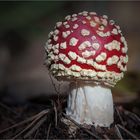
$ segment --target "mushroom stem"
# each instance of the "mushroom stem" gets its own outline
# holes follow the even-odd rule
[[[81,82],[83,83],[76,83],[78,84],[72,83],[71,84],[71,88],[70,93],[68,99],[68,106],[66,110],[67,115],[68,115],[73,119],[80,124],[94,125],[96,126],[98,125],[104,127],[109,127],[114,120],[113,117],[114,112],[113,105],[113,101],[112,96],[111,89],[100,85],[93,85],[93,83]]]

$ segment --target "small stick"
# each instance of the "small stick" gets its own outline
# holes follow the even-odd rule
[[[15,139],[25,132],[27,130],[33,126],[41,117],[45,115],[46,114],[43,114],[41,115],[36,118],[34,118],[36,119],[32,121],[28,126],[15,136],[11,139]],[[47,111],[47,113],[48,113],[48,112]]]
[[[53,101],[55,115],[55,127],[57,127],[57,123],[58,117],[57,119],[58,113],[57,112],[56,103],[54,102]]]
[[[108,136],[105,134],[103,135],[106,140],[110,140]]]
[[[54,83],[51,75],[49,71],[49,76],[51,80],[51,82],[58,96],[59,94],[59,92],[57,88],[56,87],[55,83]]]
[[[134,138],[134,139],[138,139],[138,137],[136,136],[128,130],[120,125],[118,123],[117,126],[123,130],[128,134]]]
[[[30,118],[19,123],[13,125],[0,131],[0,135],[1,134],[9,130],[24,124],[33,120],[36,116],[34,116]]]
[[[1,134],[9,130],[24,124],[33,120],[38,116],[43,115],[41,114],[46,114],[48,112],[48,108],[47,110],[44,110],[37,114],[33,116],[28,119],[13,125],[0,131],[0,135]]]
[[[19,114],[6,105],[0,102],[0,106],[4,108],[5,109],[6,109],[11,112],[15,115],[19,116]]]
[[[118,115],[122,125],[125,126],[125,124],[118,110],[116,106],[114,106],[116,111]]]
[[[24,135],[24,138],[27,138],[39,128],[46,119],[46,115],[45,117],[41,118],[41,120],[39,120],[33,128],[28,132],[26,133],[28,134]]]
[[[57,99],[59,105],[60,103],[60,89],[57,89],[55,83],[54,83],[51,75],[49,71],[49,76],[51,80],[52,86],[53,84],[54,89],[56,92],[58,98]]]
[[[126,109],[126,113],[128,113],[134,116],[136,120],[137,119],[140,123],[140,118],[134,113],[127,110]]]
[[[58,87],[58,92],[60,95],[61,91],[61,84],[59,82]]]
[[[35,134],[33,139],[36,139],[36,137],[39,131],[39,130],[38,128]]]
[[[49,139],[49,136],[51,127],[51,123],[50,123],[48,128],[47,135],[47,139]]]
[[[119,129],[117,125],[115,125],[115,129],[117,133],[117,135],[119,138],[119,139],[123,140],[123,138]]]
[[[86,129],[82,126],[69,117],[64,113],[63,114],[63,115],[77,126],[83,130],[87,133],[96,138],[97,139],[102,139],[96,135],[92,132],[87,129]]]

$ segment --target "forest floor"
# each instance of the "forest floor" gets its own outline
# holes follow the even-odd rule
[[[114,111],[115,109],[114,116],[115,120],[114,121],[110,128],[94,127],[95,126],[88,127],[84,127],[78,124],[71,119],[65,114],[66,102],[66,97],[61,97],[61,100],[58,100],[58,98],[53,96],[51,97],[38,97],[29,100],[25,102],[20,103],[12,101],[6,95],[0,99],[0,139],[122,139],[120,140],[127,139],[140,139],[140,119],[137,113],[132,112],[134,107],[137,112],[140,113],[139,106],[139,101],[134,101],[138,103],[133,106],[134,102],[128,104],[114,104]]]

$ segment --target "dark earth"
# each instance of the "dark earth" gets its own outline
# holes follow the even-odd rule
[[[112,124],[110,128],[104,128],[91,126],[82,126],[78,124],[72,120],[65,114],[66,100],[67,97],[50,96],[50,97],[43,96],[32,98],[27,101],[19,101],[11,97],[7,94],[1,94],[0,103],[0,139],[122,139],[140,139],[140,123],[139,112],[140,114],[139,105],[139,100],[137,100],[128,104],[124,103],[120,104],[115,104],[114,107],[115,113],[114,111],[115,120],[113,124]],[[132,112],[136,109],[136,113]],[[69,129],[73,127],[75,129]]]

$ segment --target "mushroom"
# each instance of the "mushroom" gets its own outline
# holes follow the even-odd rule
[[[127,48],[127,44],[123,36],[119,26],[115,24],[114,20],[108,20],[108,17],[106,15],[100,16],[93,12],[89,12],[85,11],[80,13],[66,16],[64,22],[57,22],[54,30],[49,33],[48,40],[45,47],[46,53],[46,64],[49,70],[56,79],[70,81],[70,91],[67,103],[66,114],[80,124],[92,125],[96,126],[98,125],[102,127],[109,127],[113,123],[114,119],[113,115],[114,113],[113,102],[111,90],[111,87],[114,87],[117,82],[123,78],[124,73],[127,69],[126,65],[128,61]]]

